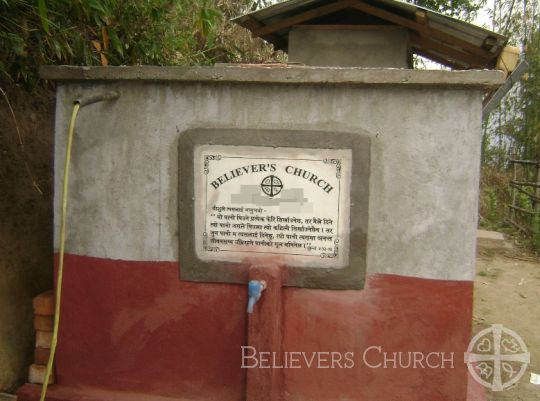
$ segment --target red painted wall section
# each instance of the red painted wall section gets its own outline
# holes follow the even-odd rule
[[[246,289],[242,286],[219,284],[201,284],[179,281],[178,263],[162,262],[130,262],[66,255],[61,320],[56,364],[57,382],[70,386],[83,385],[111,389],[193,399],[214,400],[218,394],[220,400],[242,400],[245,393],[245,373],[240,369],[241,357],[239,350],[246,341]]]
[[[134,393],[186,400],[241,401],[246,397],[246,370],[242,368],[241,345],[247,345],[246,287],[242,285],[193,283],[179,281],[178,264],[173,262],[130,262],[66,255],[61,324],[56,366],[57,384],[50,387],[51,401],[85,399],[102,401],[123,398],[116,391],[125,392],[125,399],[138,399]],[[354,352],[354,368],[317,369],[313,368],[282,369],[281,393],[284,400],[441,401],[462,401],[466,400],[467,376],[463,355],[470,339],[472,314],[472,282],[431,280],[388,275],[370,276],[364,291],[332,291],[285,288],[283,292],[282,333],[282,352]],[[383,352],[413,351],[454,353],[454,368],[439,369],[387,368],[370,369],[363,361],[362,354],[368,346],[381,346]],[[26,385],[19,391],[20,401],[36,400],[38,386]],[[381,362],[382,356],[375,351],[368,354],[370,363]],[[107,391],[115,391],[116,396],[106,395]]]
[[[284,387],[285,399],[298,400],[328,400],[427,401],[462,401],[466,399],[467,385],[467,370],[462,358],[471,336],[473,282],[431,280],[389,275],[370,276],[364,291],[327,292],[329,291],[290,289],[285,292],[284,309],[284,351],[302,351],[313,352],[322,351],[353,352],[354,369],[340,368],[334,363],[334,368],[322,369],[290,369],[285,376]],[[380,351],[388,353],[388,358],[393,358],[392,352],[402,352],[404,366],[408,366],[408,352],[444,352],[446,358],[450,358],[453,351],[453,369],[449,362],[444,364],[445,369],[423,368],[417,363],[417,368],[400,368],[398,359],[395,368],[392,362],[388,360],[387,367],[371,368],[364,362],[364,353],[370,346],[381,346]],[[365,360],[372,366],[384,363],[383,355],[377,348],[367,351]],[[442,365],[442,359],[432,356],[431,365]]]

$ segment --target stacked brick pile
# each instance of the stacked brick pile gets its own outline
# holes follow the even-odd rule
[[[33,299],[34,321],[34,327],[36,335],[36,343],[34,357],[34,364],[31,365],[29,371],[29,383],[43,384],[47,365],[50,353],[51,342],[53,330],[54,314],[54,295],[52,291],[48,291],[37,296]],[[54,383],[54,372],[52,372],[50,377],[49,384]]]

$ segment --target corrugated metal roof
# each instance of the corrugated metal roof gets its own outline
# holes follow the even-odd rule
[[[288,50],[288,34],[293,25],[397,25],[407,28],[411,35],[411,45],[413,52],[456,69],[494,68],[498,56],[507,42],[506,37],[491,31],[427,9],[416,5],[397,0],[289,0],[234,18],[234,22],[250,30],[255,37],[261,37],[273,44],[278,49]]]

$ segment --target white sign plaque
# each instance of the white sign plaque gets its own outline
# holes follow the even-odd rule
[[[349,219],[352,152],[346,149],[323,149],[253,146],[213,145],[199,145],[194,149],[195,244],[197,255],[202,261],[218,261],[241,262],[247,258],[276,258],[286,265],[303,267],[338,268],[347,266],[349,254]]]

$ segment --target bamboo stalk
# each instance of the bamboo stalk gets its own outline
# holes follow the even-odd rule
[[[534,194],[532,194],[524,190],[519,186],[515,185],[511,183],[510,186],[513,189],[515,189],[524,194],[528,196],[533,200],[536,202],[540,202],[540,197]]]
[[[523,181],[516,181],[512,180],[511,183],[512,184],[513,184],[521,186],[532,186],[530,187],[540,188],[540,183],[527,182]]]
[[[532,160],[525,160],[509,159],[509,162],[512,163],[523,164],[534,165],[538,166],[540,164],[538,161]]]
[[[529,214],[532,215],[536,215],[540,213],[532,211],[523,208],[512,205],[507,205],[508,207],[512,208],[512,209],[520,212]]]
[[[519,230],[527,234],[531,232],[532,230],[528,228],[523,226],[516,222],[511,219],[507,220]]]

